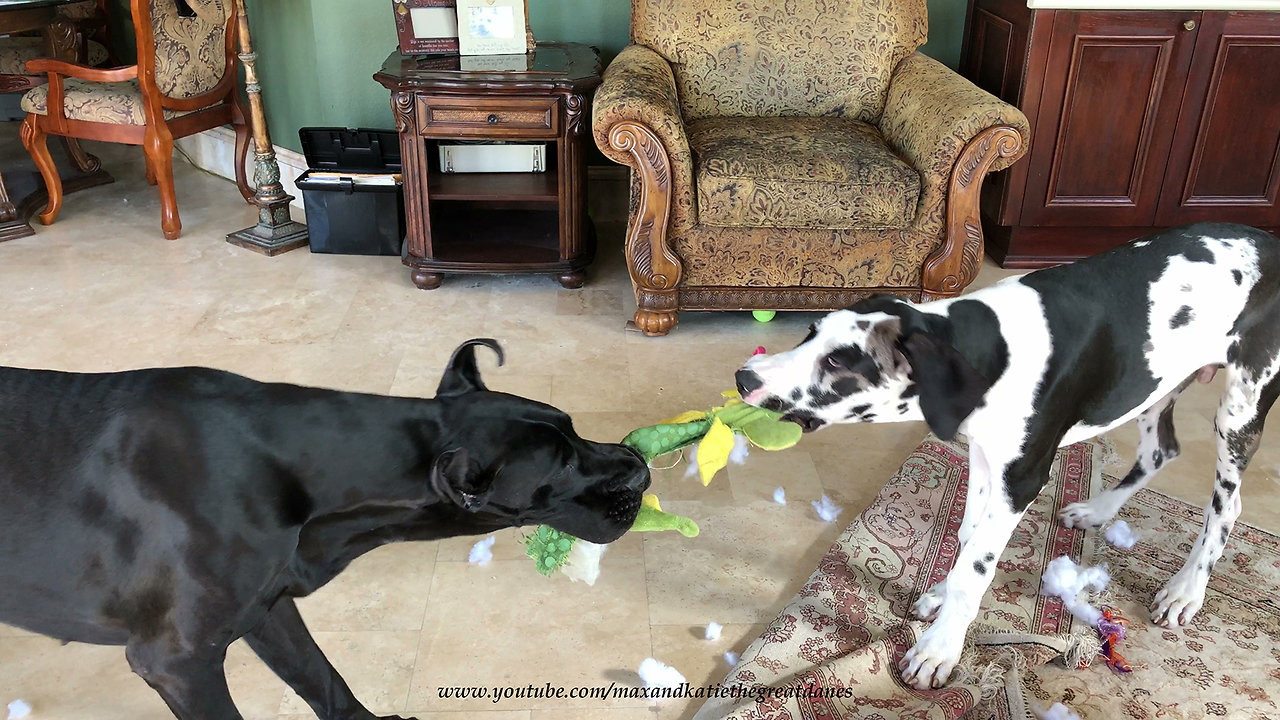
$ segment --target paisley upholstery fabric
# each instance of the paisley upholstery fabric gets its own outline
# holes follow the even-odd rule
[[[608,134],[620,122],[635,122],[651,130],[661,142],[668,156],[673,186],[673,195],[670,224],[673,229],[690,229],[696,222],[696,210],[693,200],[693,163],[670,64],[647,47],[633,45],[624,49],[606,69],[603,83],[598,89],[593,101],[593,129],[597,145],[605,155],[615,162],[626,165],[632,164],[630,154],[610,148]]]
[[[0,74],[22,75],[29,74],[25,65],[27,61],[46,56],[44,39],[40,37],[16,36],[0,38]],[[106,48],[96,41],[89,41],[87,49],[89,64],[93,66],[101,66],[107,62],[108,56]]]
[[[111,83],[90,82],[67,77],[64,81],[64,110],[68,119],[123,125],[146,125],[143,98],[136,80]],[[48,85],[42,85],[28,91],[20,101],[23,111],[43,115],[47,113]],[[164,112],[166,120],[188,113],[166,110]]]
[[[711,226],[840,229],[904,228],[913,220],[921,181],[916,171],[892,153],[876,129],[867,123],[848,118],[709,118],[693,122],[689,127],[690,144],[695,160],[697,193],[701,222]]]
[[[940,232],[948,183],[952,169],[965,145],[986,128],[1005,124],[1016,129],[1022,137],[1024,149],[1030,145],[1029,123],[1019,110],[984,91],[937,61],[916,52],[903,61],[895,71],[889,90],[888,100],[880,127],[890,147],[920,171],[924,184],[921,201],[921,213],[937,220],[937,225],[930,223],[925,229]],[[997,158],[991,168],[991,172],[1003,169],[1018,159],[1020,155],[1007,158]]]
[[[632,0],[632,43],[651,47],[672,64],[683,113],[688,120],[717,116],[844,116],[874,123],[880,118],[893,68],[927,39],[926,0]]]
[[[163,94],[175,98],[189,98],[209,92],[220,82],[226,71],[226,25],[232,6],[232,0],[188,0],[188,4],[196,13],[194,17],[180,17],[174,0],[151,0],[152,25],[155,38],[155,74],[157,86]]]

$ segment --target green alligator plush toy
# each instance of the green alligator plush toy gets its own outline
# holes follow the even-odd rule
[[[659,423],[632,431],[621,441],[640,452],[647,462],[696,444],[696,464],[702,484],[706,487],[718,471],[727,466],[735,444],[735,435],[742,435],[751,444],[768,451],[782,450],[795,445],[803,434],[800,425],[781,420],[781,414],[743,403],[735,390],[722,394],[728,399],[724,405],[705,411],[689,411]],[[598,573],[598,563],[604,547],[579,540],[573,536],[543,525],[525,539],[526,554],[534,560],[538,571],[546,576],[560,569],[575,580],[581,579],[592,585]],[[692,519],[662,511],[656,494],[645,494],[631,532],[676,530],[686,537],[698,536],[699,528]]]

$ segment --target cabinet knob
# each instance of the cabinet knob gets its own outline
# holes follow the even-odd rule
[[[499,120],[498,116],[495,114],[489,114],[486,121],[490,124],[497,124]]]
[[[1183,23],[1182,27],[1187,31],[1193,31],[1196,27],[1196,22],[1193,20],[1188,20]]]

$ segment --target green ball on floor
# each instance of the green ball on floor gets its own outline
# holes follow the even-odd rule
[[[755,320],[762,323],[766,323],[774,319],[776,315],[776,311],[772,310],[753,310],[752,314]]]

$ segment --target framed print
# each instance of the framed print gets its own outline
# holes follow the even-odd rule
[[[459,48],[462,55],[524,54],[528,52],[528,26],[524,0],[456,0]]]
[[[407,55],[418,54],[457,54],[459,50],[459,33],[456,0],[393,0],[393,5],[400,52]]]

